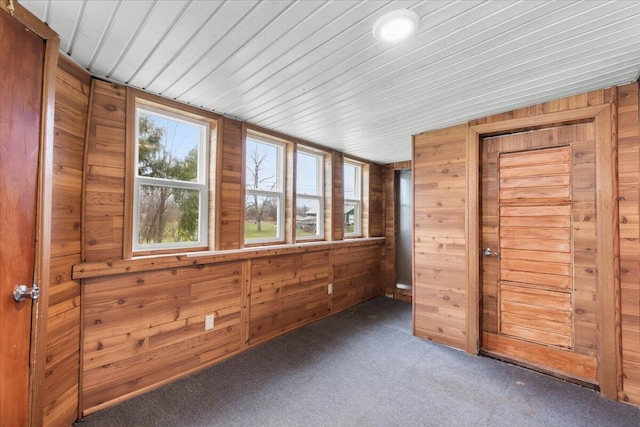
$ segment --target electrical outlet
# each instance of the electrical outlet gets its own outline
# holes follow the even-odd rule
[[[212,330],[214,327],[214,314],[210,314],[205,317],[205,330]]]
[[[332,294],[333,292],[333,286],[332,284],[328,284],[328,294]]]

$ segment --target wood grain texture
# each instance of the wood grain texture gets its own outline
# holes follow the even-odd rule
[[[131,395],[208,365],[241,349],[241,299],[243,282],[241,261],[216,265],[164,270],[158,272],[127,274],[116,277],[90,279],[85,282],[83,306],[83,384],[82,391],[83,413],[88,414],[127,395]],[[208,313],[215,316],[215,328],[205,332],[205,317]]]
[[[381,247],[376,245],[357,248],[347,248],[335,250],[334,256],[333,291],[333,309],[336,313],[380,294],[381,277],[380,273],[381,261]]]
[[[587,120],[599,112],[616,96],[617,114],[612,115],[610,132],[618,134],[617,158],[618,203],[620,279],[620,330],[622,349],[621,365],[622,385],[618,384],[618,399],[640,405],[640,304],[640,224],[638,177],[640,173],[640,145],[638,125],[638,84],[634,83],[614,90],[599,90],[474,120],[468,123],[473,129],[498,133],[526,127],[553,126],[565,122],[567,110],[575,120]],[[594,296],[597,280],[595,269],[586,267],[586,263],[593,258],[596,245],[585,237],[588,231],[595,228],[596,201],[585,198],[573,217],[579,221],[574,229],[577,240],[583,242],[583,249],[575,251],[576,275],[594,290],[576,292],[576,328],[575,343],[588,350],[588,354],[596,354],[601,344],[594,346],[590,337],[594,336],[593,321],[602,310]],[[435,207],[448,208],[450,215],[459,215],[466,204],[464,197],[439,200],[436,183],[423,183],[422,188],[416,187],[416,191],[422,190],[424,196],[416,200],[417,223],[422,212],[430,211]],[[415,241],[417,254],[423,249],[454,252],[457,244],[459,253],[464,253],[465,237],[450,237],[434,228],[431,242]],[[461,286],[459,266],[440,262],[441,268],[420,271],[422,263],[415,261],[416,275],[431,274],[431,278],[446,279]],[[457,159],[453,152],[431,152],[431,161],[443,163],[441,170],[455,168]],[[452,346],[459,344],[455,329],[449,329],[451,335],[444,334],[441,325],[432,336]],[[434,305],[414,314],[416,321],[440,316],[438,305]],[[573,162],[592,162],[595,155],[593,151],[578,149]],[[483,316],[487,319],[497,319],[491,312],[496,304],[483,296]],[[445,138],[453,134],[454,127],[427,133]],[[497,190],[497,182],[491,182],[480,190],[482,194]],[[496,268],[484,266],[482,277],[498,273]],[[487,223],[483,228],[497,233],[497,221]],[[558,123],[548,121],[548,113],[557,113]],[[416,174],[434,172],[423,164],[420,171],[414,170]],[[448,243],[434,243],[436,237],[448,237]],[[606,308],[616,323],[615,306]],[[601,259],[612,266],[611,271],[615,275],[614,260]],[[607,370],[616,371],[615,364],[609,360]],[[587,188],[573,188],[585,197]],[[414,155],[417,141],[421,134],[414,137]],[[617,325],[604,325],[614,331]],[[482,167],[496,167],[489,162]],[[544,115],[547,119],[532,117]],[[516,119],[526,118],[525,123]],[[614,372],[614,381],[619,374]]]
[[[597,245],[595,225],[598,217],[595,210],[596,191],[595,124],[591,122],[493,137],[484,139],[483,188],[486,192],[483,202],[484,247],[496,245],[499,237],[499,270],[495,259],[485,258],[484,292],[483,327],[490,334],[501,334],[543,345],[536,352],[543,355],[545,345],[563,348],[591,357],[596,357],[598,345],[598,305],[593,303],[598,299],[595,276],[597,261],[594,249]],[[511,356],[514,360],[523,357],[523,363],[529,363],[525,356]],[[494,351],[485,344],[484,349]],[[575,305],[566,307],[568,301]]]
[[[225,118],[222,122],[224,127],[220,153],[221,153],[219,178],[222,180],[218,186],[220,195],[219,210],[217,215],[219,227],[219,249],[223,250],[230,249],[237,249],[242,247],[244,238],[244,230],[242,222],[243,214],[242,209],[244,205],[242,196],[243,170],[243,161],[242,122]]]
[[[51,214],[52,231],[51,240],[51,261],[49,289],[49,301],[44,389],[44,426],[69,425],[77,419],[79,414],[78,392],[80,380],[80,282],[72,279],[72,267],[81,261],[81,226],[82,176],[86,127],[88,112],[90,84],[90,76],[61,56],[56,81],[56,103],[52,193],[53,206]]]
[[[464,124],[446,129],[424,133],[414,137],[413,149],[414,211],[414,335],[462,349],[467,349],[467,262],[465,248],[466,240],[466,150],[468,126]]]
[[[124,233],[125,161],[126,154],[125,143],[126,94],[125,87],[93,79],[92,83],[93,101],[90,107],[90,116],[86,158],[84,198],[83,237],[84,261],[100,261],[123,258]]]
[[[363,225],[365,222],[368,230],[364,234],[365,237],[380,237],[384,235],[384,206],[383,202],[384,190],[384,179],[382,166],[374,163],[368,163],[367,181],[364,186],[364,190],[367,196],[363,201]]]
[[[39,225],[37,207],[44,185],[38,185],[38,176],[42,173],[39,164],[44,148],[41,144],[41,129],[47,118],[42,116],[44,87],[43,82],[43,63],[45,56],[45,42],[33,32],[28,31],[21,22],[0,11],[0,107],[0,209],[0,274],[2,281],[0,285],[0,397],[0,426],[29,425],[30,421],[29,405],[31,401],[29,384],[31,355],[34,348],[30,344],[32,316],[39,309],[30,299],[20,302],[13,301],[13,288],[19,284],[30,286],[39,273],[35,267],[37,239],[36,229]]]
[[[344,210],[343,165],[343,156],[341,152],[333,151],[331,163],[333,180],[332,181],[332,195],[331,199],[332,211],[332,222],[331,227],[332,233],[331,240],[342,240],[344,237]]]
[[[617,100],[618,167],[618,193],[620,249],[621,291],[621,323],[623,384],[618,393],[618,399],[640,406],[640,225],[639,192],[640,160],[639,99],[638,83],[618,87]]]
[[[328,251],[318,252],[286,255],[251,261],[250,314],[250,344],[256,344],[330,314],[332,298],[327,289],[333,278],[332,253]]]

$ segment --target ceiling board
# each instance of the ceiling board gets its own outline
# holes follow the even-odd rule
[[[411,159],[411,135],[553,99],[635,81],[640,71],[640,1],[482,1],[272,0],[258,1],[134,0],[24,0],[19,2],[54,29],[61,36],[61,50],[97,77],[106,78],[226,115],[380,163],[387,163]],[[376,19],[387,11],[410,7],[422,17],[419,32],[413,39],[394,45],[377,42],[370,31]]]

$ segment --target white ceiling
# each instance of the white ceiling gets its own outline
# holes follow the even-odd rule
[[[640,70],[640,1],[322,1],[300,0],[277,1],[129,0],[20,0],[21,4],[61,35],[61,50],[96,76],[116,81],[343,151],[348,154],[381,163],[411,159],[411,135],[508,110],[587,91],[637,81]],[[419,33],[409,41],[394,46],[376,41],[371,30],[377,17],[396,8],[414,9],[421,17]]]

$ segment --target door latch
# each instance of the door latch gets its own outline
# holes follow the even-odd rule
[[[491,249],[491,248],[488,247],[483,250],[483,255],[487,257],[499,257],[499,253],[496,252]]]
[[[20,302],[26,298],[30,298],[33,300],[37,300],[40,295],[40,288],[34,284],[33,287],[29,288],[27,286],[23,285],[16,286],[13,292],[13,296],[15,301]]]

